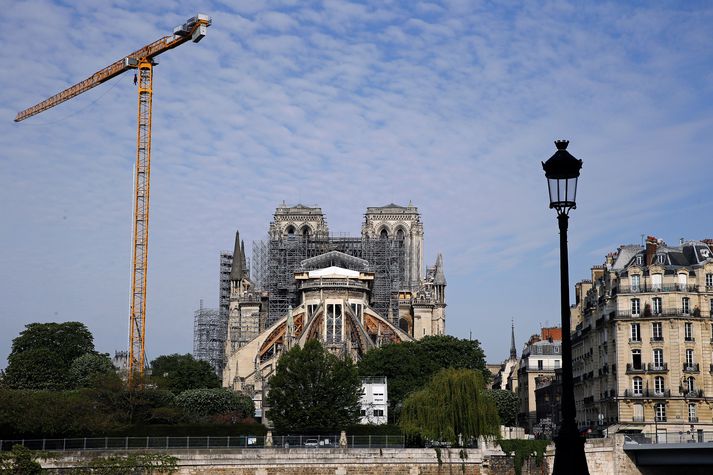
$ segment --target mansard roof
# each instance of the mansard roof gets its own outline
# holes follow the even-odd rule
[[[713,261],[713,251],[707,243],[700,241],[687,241],[678,246],[669,246],[662,242],[658,245],[653,254],[656,258],[655,263],[661,265],[666,268],[675,268],[699,266],[710,260]],[[642,267],[645,267],[646,250],[640,246],[625,246],[620,249],[620,255],[615,262],[614,270],[624,270],[637,263],[637,257],[642,256],[644,260],[644,264],[637,264]],[[622,261],[622,258],[626,258],[625,265],[619,268],[617,264]],[[663,262],[658,261],[658,256],[662,256]]]

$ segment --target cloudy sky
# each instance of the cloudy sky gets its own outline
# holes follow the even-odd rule
[[[133,163],[135,159],[136,90],[130,72],[20,124],[12,122],[16,114],[168,32],[198,11],[212,15],[213,23],[201,44],[188,43],[159,57],[155,73],[147,334],[147,357],[192,350],[193,313],[202,298],[207,306],[217,305],[219,250],[230,249],[236,227],[248,242],[264,238],[274,209],[281,201],[321,205],[332,231],[358,234],[365,207],[412,201],[423,214],[427,263],[443,252],[448,286],[447,332],[455,336],[479,338],[491,362],[507,357],[511,318],[515,321],[518,346],[541,326],[558,323],[558,239],[554,213],[547,208],[546,185],[540,163],[554,152],[553,139],[568,138],[572,154],[584,160],[578,205],[570,223],[571,280],[587,278],[590,267],[622,243],[638,243],[644,233],[669,241],[713,237],[710,156],[713,145],[713,8],[709,2],[629,2],[323,1],[178,1],[0,0],[0,18],[6,31],[0,58],[5,66],[0,82],[0,363],[3,367],[12,341],[28,322],[80,320],[91,328],[99,350],[112,353],[127,346]]]

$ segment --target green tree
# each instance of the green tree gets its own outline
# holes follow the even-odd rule
[[[499,435],[499,422],[496,405],[485,390],[482,374],[473,370],[448,368],[438,372],[424,388],[409,395],[403,403],[400,424],[406,434],[432,440],[445,441],[457,444],[461,435],[463,442],[480,436],[493,437]]]
[[[31,475],[44,473],[41,465],[36,458],[45,457],[48,455],[41,452],[34,452],[22,445],[15,444],[10,452],[0,452],[0,473],[5,474]]]
[[[69,372],[72,363],[76,358],[89,353],[94,353],[93,337],[85,325],[79,322],[67,322],[63,323],[34,323],[27,325],[25,329],[13,342],[3,383],[6,387],[20,389],[36,389],[59,390],[71,388],[72,382]]]
[[[520,403],[518,395],[508,390],[494,389],[489,391],[490,396],[494,401],[496,405],[501,423],[502,425],[509,426],[515,426],[519,409]]]
[[[250,417],[254,414],[254,405],[252,399],[246,395],[223,388],[217,388],[213,389],[193,389],[184,391],[177,396],[175,400],[177,406],[183,408],[187,413],[198,416],[206,416],[229,413],[235,414],[237,418],[242,419]]]
[[[207,362],[196,360],[192,355],[188,354],[183,355],[177,354],[160,356],[151,362],[152,373],[152,380],[159,388],[169,390],[177,394],[190,389],[213,388],[220,387],[220,382],[217,376]]]
[[[359,372],[362,377],[377,376],[386,376],[388,380],[390,414],[396,417],[400,405],[408,394],[423,387],[435,373],[444,368],[464,368],[480,372],[486,383],[491,376],[486,367],[484,354],[477,340],[460,339],[450,336],[431,336],[417,341],[390,345],[370,350],[358,364]]]
[[[338,430],[359,420],[360,409],[359,400],[362,393],[361,382],[356,366],[348,359],[341,359],[331,354],[316,340],[309,340],[303,348],[295,347],[280,357],[275,374],[270,380],[270,388],[267,398],[268,416],[278,432],[313,432],[323,430]]]
[[[113,376],[115,380],[119,378],[108,354],[89,353],[80,356],[73,361],[69,370],[69,375],[73,386],[78,388],[93,387],[99,383],[106,384],[106,379]]]

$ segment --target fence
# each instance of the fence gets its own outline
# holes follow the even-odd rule
[[[0,440],[0,451],[7,451],[17,444],[22,445],[32,450],[60,451],[93,450],[109,451],[116,450],[163,450],[186,449],[213,449],[310,448],[332,448],[339,447],[339,435],[305,435],[273,436],[271,445],[268,436],[244,436],[198,437],[193,436],[179,437],[120,437],[45,439],[30,439]],[[347,437],[347,448],[403,448],[406,442],[403,435],[353,435]]]
[[[628,434],[625,436],[624,445],[654,444],[668,444],[707,443],[713,443],[713,432],[695,431],[665,431],[661,430],[657,433],[650,433]]]

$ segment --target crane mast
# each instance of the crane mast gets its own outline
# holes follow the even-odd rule
[[[164,52],[191,40],[197,43],[205,36],[207,27],[213,22],[207,15],[199,14],[174,29],[173,34],[159,39],[102,69],[86,79],[43,101],[18,113],[14,122],[19,122],[60,104],[102,83],[131,69],[137,69],[138,105],[137,134],[137,146],[135,170],[133,221],[131,296],[129,323],[129,343],[128,382],[130,386],[142,382],[145,367],[146,289],[148,260],[150,177],[153,74],[154,58]]]

